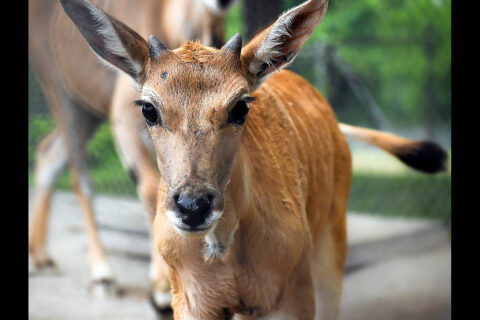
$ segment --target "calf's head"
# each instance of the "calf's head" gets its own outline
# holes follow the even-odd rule
[[[219,50],[203,46],[197,42],[188,42],[176,50],[169,50],[153,35],[146,41],[127,26],[84,0],[62,0],[63,7],[92,48],[102,59],[133,78],[141,90],[141,98],[134,103],[140,107],[155,146],[158,166],[165,182],[167,195],[164,205],[167,216],[177,231],[184,234],[202,234],[214,226],[224,212],[224,196],[245,125],[248,121],[249,105],[254,99],[251,95],[272,72],[290,63],[323,17],[327,6],[327,0],[309,1],[285,13],[275,22],[256,36],[242,50],[242,40],[239,34],[235,35]],[[276,112],[273,105],[270,112]]]

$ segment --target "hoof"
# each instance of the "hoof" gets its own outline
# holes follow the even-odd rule
[[[35,261],[29,254],[29,275],[33,275],[41,273],[42,274],[50,274],[50,273],[54,274],[58,272],[58,269],[54,261],[47,257],[41,260],[39,260]]]
[[[95,265],[91,270],[91,282],[89,286],[89,291],[91,295],[95,298],[101,299],[106,298],[113,297],[118,295],[118,289],[116,284],[114,275],[113,271],[110,266],[107,262],[102,262]]]
[[[99,281],[92,281],[89,285],[89,293],[93,298],[98,299],[106,299],[116,297],[118,294],[118,289],[116,284],[114,280],[103,280]]]
[[[100,262],[91,268],[90,272],[92,281],[95,282],[114,282],[115,277],[112,269],[108,263],[106,262]]]
[[[171,294],[169,293],[157,292],[152,292],[150,295],[149,299],[152,306],[156,312],[160,319],[172,319],[173,314],[173,310],[171,307]]]

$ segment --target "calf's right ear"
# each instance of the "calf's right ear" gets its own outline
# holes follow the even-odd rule
[[[101,10],[87,1],[83,0],[60,0],[61,3],[66,13],[74,23],[93,50],[105,61],[124,72],[134,79],[137,83],[142,84],[145,80],[145,68],[150,58],[149,49],[149,44],[155,50],[166,50],[165,46],[152,36],[148,44],[141,36],[124,24]]]

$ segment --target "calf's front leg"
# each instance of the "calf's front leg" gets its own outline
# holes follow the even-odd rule
[[[286,319],[303,320],[313,320],[315,317],[315,292],[310,259],[305,255],[293,273],[293,277],[291,281],[293,282],[293,291],[287,302],[286,309],[288,316]]]

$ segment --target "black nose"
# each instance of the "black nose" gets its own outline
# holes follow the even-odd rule
[[[211,213],[211,204],[213,197],[209,195],[204,195],[197,197],[190,195],[186,194],[186,195],[175,196],[174,199],[178,214],[184,223],[192,228],[194,228],[201,224],[205,222],[206,217]]]

